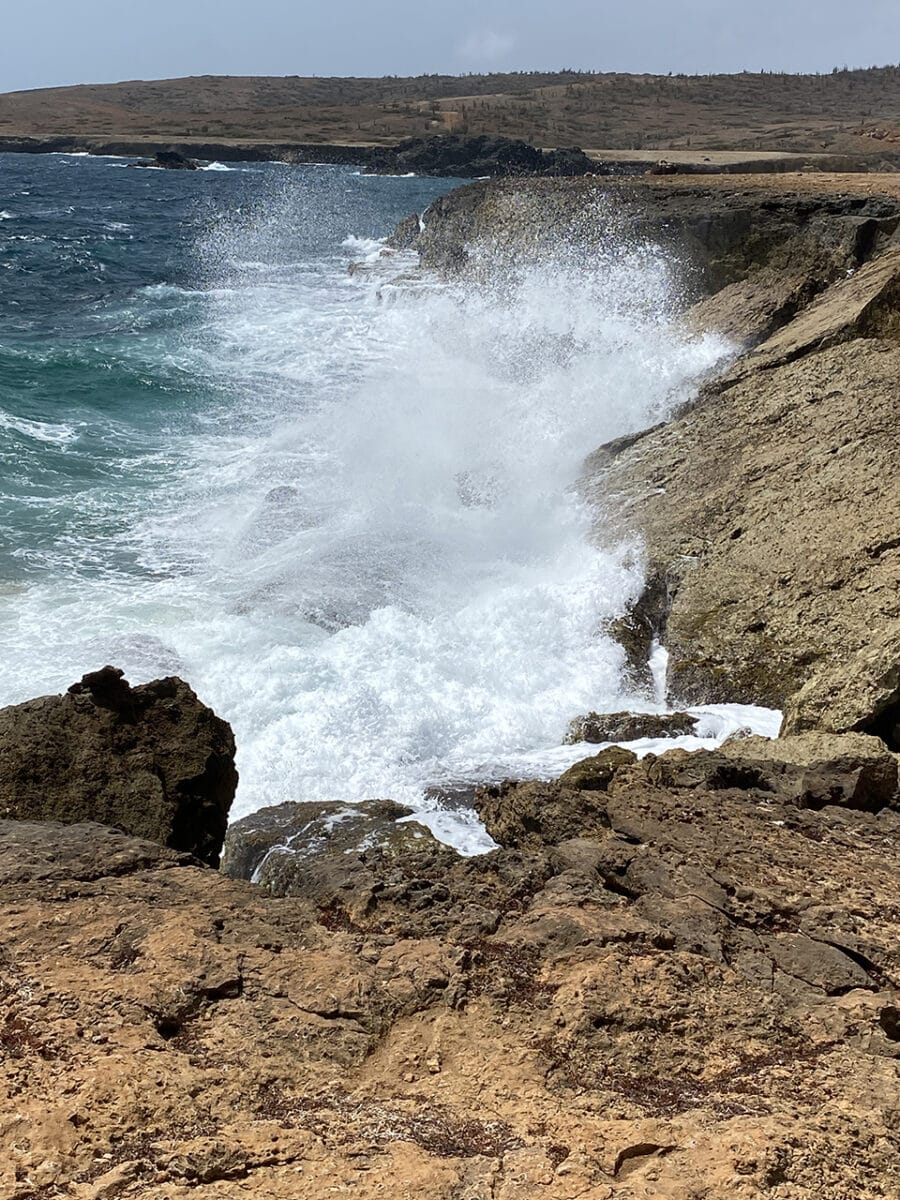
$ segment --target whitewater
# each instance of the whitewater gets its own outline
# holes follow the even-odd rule
[[[478,284],[443,281],[417,271],[414,256],[387,252],[382,240],[399,217],[426,207],[450,183],[402,178],[371,180],[339,168],[282,168],[261,164],[202,174],[122,171],[120,163],[74,160],[2,163],[0,209],[16,216],[0,228],[2,280],[26,272],[4,296],[8,322],[0,332],[0,522],[0,704],[59,689],[106,662],[121,666],[132,683],[178,673],[235,728],[241,777],[234,816],[285,801],[391,798],[410,804],[439,835],[471,853],[489,844],[475,817],[445,797],[476,780],[557,772],[589,750],[561,745],[569,720],[589,710],[660,709],[663,695],[631,695],[623,682],[623,652],[604,630],[640,594],[645,568],[641,545],[598,536],[575,487],[585,456],[598,445],[665,419],[730,349],[719,338],[690,336],[678,326],[678,270],[655,246],[611,241],[589,259],[564,246],[547,259],[484,273]],[[713,744],[739,725],[777,733],[777,713],[721,707],[705,708],[694,746]]]

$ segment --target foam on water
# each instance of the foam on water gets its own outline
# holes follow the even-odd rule
[[[56,424],[17,417],[0,410],[0,430],[7,430],[49,445],[64,448],[78,437],[78,431],[72,425],[61,423]]]
[[[728,348],[716,338],[689,338],[672,323],[678,291],[668,263],[654,246],[611,245],[591,260],[567,251],[471,286],[409,283],[410,256],[386,255],[380,241],[337,237],[328,255],[298,257],[289,205],[218,222],[198,249],[197,289],[158,285],[141,289],[135,303],[201,305],[202,319],[156,369],[214,380],[222,402],[192,429],[154,438],[127,466],[143,487],[111,498],[103,483],[82,495],[82,514],[62,550],[87,570],[34,579],[0,613],[6,701],[66,686],[80,670],[114,661],[135,681],[179,672],[236,728],[241,778],[235,816],[290,799],[358,800],[384,795],[412,804],[439,835],[472,853],[491,844],[472,814],[449,812],[424,795],[432,784],[561,770],[586,750],[560,746],[569,719],[582,712],[642,705],[622,690],[622,651],[601,630],[641,589],[644,568],[639,545],[591,543],[590,518],[572,489],[585,454],[598,445],[664,418]],[[765,725],[765,715],[708,710],[698,743],[719,741],[736,723]],[[64,443],[70,428],[32,422],[28,435]],[[367,270],[347,275],[347,254],[366,260]]]

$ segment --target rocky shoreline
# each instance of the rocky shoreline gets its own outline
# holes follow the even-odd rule
[[[677,752],[641,761],[619,747],[599,751],[556,781],[483,787],[474,802],[500,849],[464,860],[391,805],[284,805],[238,821],[229,831],[222,873],[186,854],[97,823],[0,819],[0,1072],[10,1104],[0,1115],[0,1186],[11,1199],[267,1195],[317,1198],[332,1191],[455,1200],[696,1197],[884,1198],[900,1187],[900,960],[898,759],[875,736],[804,734],[777,740],[743,738],[715,752]]]
[[[480,183],[446,196],[401,235],[430,269],[484,273],[560,242],[585,255],[606,237],[658,240],[683,265],[687,327],[721,329],[745,349],[668,424],[593,452],[581,485],[598,510],[597,539],[639,529],[649,549],[648,591],[615,630],[639,676],[655,636],[670,648],[669,699],[687,704],[724,696],[786,707],[781,738],[733,738],[718,750],[636,757],[604,743],[557,780],[480,787],[472,803],[499,849],[464,860],[388,800],[279,806],[225,826],[235,784],[231,730],[178,679],[131,688],[112,667],[87,676],[68,693],[0,711],[0,1068],[9,1104],[0,1110],[0,1189],[13,1200],[272,1196],[318,1200],[329,1193],[436,1200],[734,1200],[884,1200],[900,1193],[900,560],[895,401],[900,371],[900,198],[890,195],[577,180]],[[587,714],[576,735],[600,739],[635,732],[634,714]],[[670,732],[691,719],[671,713]]]
[[[292,164],[356,165],[369,174],[414,174],[459,178],[542,175],[571,176],[595,172],[626,174],[647,169],[624,161],[601,164],[589,159],[579,148],[542,150],[518,140],[500,137],[449,135],[407,139],[392,145],[361,145],[324,143],[167,141],[148,139],[105,139],[69,135],[53,137],[0,137],[0,153],[80,153],[141,158],[141,165],[182,168],[186,163],[209,162],[271,161]]]
[[[589,157],[577,148],[540,149],[514,138],[447,134],[405,139],[394,144],[339,143],[247,140],[212,141],[203,139],[116,138],[67,134],[36,136],[0,135],[0,153],[48,154],[53,153],[144,158],[173,154],[188,160],[231,162],[273,162],[357,166],[370,173],[414,174],[461,178],[544,175],[569,177],[579,175],[640,176],[648,173],[688,175],[780,174],[796,170],[800,164],[812,171],[862,172],[899,168],[900,156],[889,154],[865,155],[776,153],[737,155],[724,160],[700,153],[655,151],[649,158],[633,152],[592,152]]]
[[[594,451],[587,459],[581,488],[598,512],[597,539],[636,532],[648,548],[650,583],[638,608],[644,627],[643,655],[649,651],[649,634],[662,636],[670,652],[666,691],[673,706],[727,700],[787,709],[785,730],[873,731],[900,750],[900,498],[893,467],[897,451],[895,407],[900,367],[900,195],[843,191],[817,193],[814,179],[796,190],[591,180],[478,183],[436,200],[412,246],[433,270],[474,273],[513,269],[520,254],[553,255],[561,243],[587,256],[607,239],[661,244],[676,263],[685,286],[684,320],[691,329],[718,330],[744,351],[672,421]]]

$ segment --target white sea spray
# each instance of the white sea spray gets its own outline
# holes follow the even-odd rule
[[[478,283],[449,283],[411,273],[413,258],[336,227],[334,212],[304,210],[287,185],[266,204],[217,223],[198,247],[198,276],[191,287],[156,284],[140,289],[135,305],[189,305],[203,320],[167,352],[168,369],[212,380],[222,402],[189,432],[178,431],[130,464],[149,484],[140,504],[123,511],[109,543],[138,569],[117,574],[96,534],[69,549],[92,569],[32,584],[0,613],[0,638],[9,646],[41,646],[44,679],[36,679],[34,654],[11,655],[4,684],[9,700],[67,685],[82,670],[114,661],[135,681],[178,672],[236,728],[241,778],[235,816],[290,799],[350,801],[386,796],[411,804],[439,834],[471,853],[490,844],[472,814],[449,812],[425,796],[430,785],[562,770],[580,751],[560,745],[569,720],[580,713],[642,704],[622,684],[622,651],[603,631],[643,586],[640,545],[590,542],[590,520],[573,487],[585,455],[600,444],[662,420],[727,350],[717,339],[689,337],[676,326],[677,274],[658,248],[614,238],[590,256],[565,243],[531,261],[502,262],[481,246]],[[300,218],[323,223],[332,239],[328,253],[304,253],[295,236]],[[704,742],[719,740],[738,721],[709,712]],[[365,264],[349,276],[347,253]]]

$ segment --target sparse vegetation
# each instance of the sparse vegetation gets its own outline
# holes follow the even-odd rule
[[[765,71],[732,75],[666,76],[607,74],[573,71],[397,78],[207,77],[49,89],[0,95],[0,131],[5,135],[49,136],[75,132],[102,137],[183,137],[186,128],[211,139],[387,143],[422,134],[423,124],[438,131],[499,134],[546,145],[614,149],[769,149],[847,153],[875,152],[900,141],[900,65],[854,70],[842,67],[825,74],[791,75]]]

